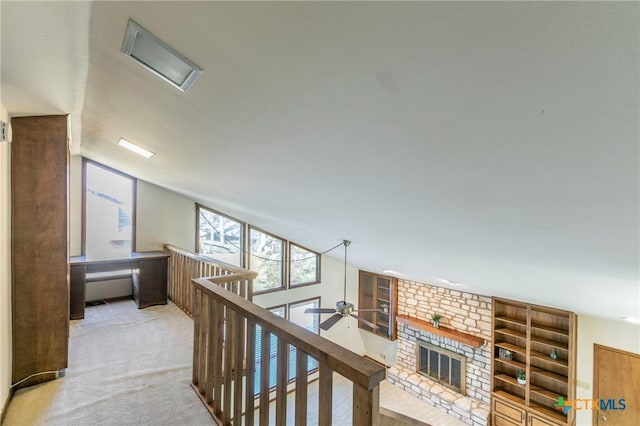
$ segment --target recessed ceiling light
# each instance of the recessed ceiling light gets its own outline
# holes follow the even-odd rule
[[[622,317],[622,319],[630,323],[636,324],[640,324],[640,319],[636,318],[628,317]]]
[[[145,149],[123,138],[119,138],[118,145],[128,149],[136,153],[145,157],[145,158],[149,158],[156,154],[155,153]]]
[[[152,72],[180,90],[184,92],[190,87],[202,72],[201,68],[134,21],[129,19],[121,51],[143,67]]]
[[[400,275],[400,273],[396,271],[388,269],[384,269],[383,272],[383,273],[388,274],[396,275]]]

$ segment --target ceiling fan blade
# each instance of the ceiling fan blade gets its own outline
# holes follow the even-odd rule
[[[337,313],[335,314],[324,321],[319,325],[322,330],[327,330],[337,323],[343,317],[341,314]]]
[[[368,311],[377,312],[383,312],[383,310],[379,309],[356,309],[352,312],[370,312]]]
[[[333,308],[309,308],[305,309],[304,313],[334,313],[337,311]]]
[[[373,329],[377,329],[379,327],[373,323],[365,319],[353,314],[350,314],[350,316],[356,319],[369,327]]]

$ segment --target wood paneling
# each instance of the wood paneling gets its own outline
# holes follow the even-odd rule
[[[35,373],[61,370],[67,368],[69,317],[68,250],[68,121],[66,116],[21,117],[12,119],[13,140],[11,148],[12,173],[12,304],[13,366],[12,379],[14,383]],[[55,373],[36,376],[23,382],[20,388],[55,378]]]

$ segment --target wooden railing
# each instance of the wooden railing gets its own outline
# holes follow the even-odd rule
[[[191,280],[195,278],[217,276],[236,276],[236,280],[230,279],[220,284],[237,293],[249,300],[253,299],[251,278],[238,278],[250,271],[230,264],[192,253],[171,245],[164,245],[164,252],[170,255],[169,261],[168,294],[169,299],[189,315],[193,315],[193,286]]]
[[[193,279],[194,354],[193,363],[193,387],[218,424],[231,425],[270,425],[270,418],[275,418],[275,425],[287,425],[287,404],[289,345],[297,348],[295,363],[296,375],[293,413],[296,425],[305,425],[307,421],[307,408],[314,403],[317,408],[317,418],[311,423],[326,426],[332,425],[333,371],[352,381],[352,425],[377,425],[379,420],[379,385],[386,373],[383,367],[264,309],[243,298],[238,282],[251,281],[255,274],[247,271],[232,275]],[[313,357],[318,363],[318,401],[308,399],[308,357]],[[271,357],[269,341],[277,336],[276,379],[275,391],[271,391],[269,382]],[[261,352],[256,354],[256,332],[261,333]],[[256,358],[260,359],[260,383],[256,383]],[[275,402],[270,401],[275,392]],[[255,394],[256,384],[259,392]]]

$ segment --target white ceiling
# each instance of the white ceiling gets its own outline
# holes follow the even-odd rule
[[[74,151],[198,200],[238,218],[322,252],[345,238],[354,241],[349,250],[350,263],[367,270],[394,269],[407,279],[443,285],[436,277],[462,283],[459,290],[510,297],[610,318],[640,317],[639,34],[639,3],[525,2],[376,2],[232,3],[224,2],[2,2],[2,104],[13,114],[71,112],[76,140]],[[178,91],[119,53],[128,18],[134,19],[205,70],[187,94]],[[143,160],[115,145],[121,135],[157,153],[151,160]]]

